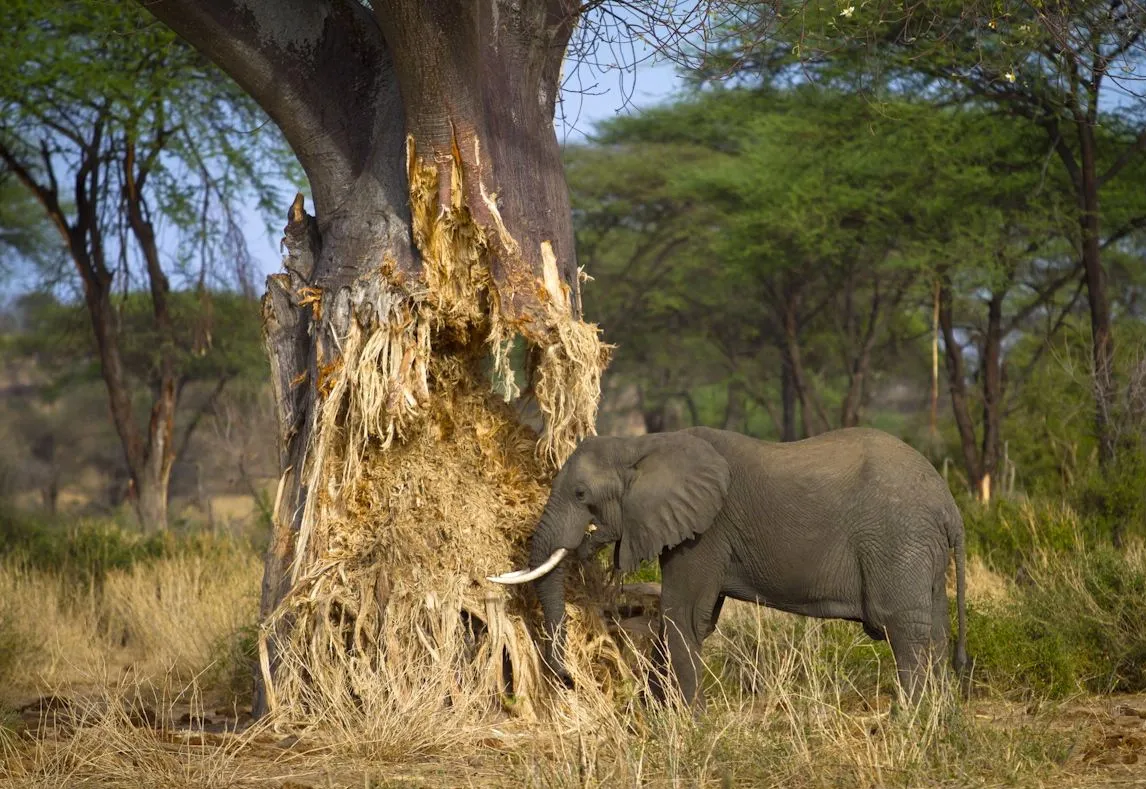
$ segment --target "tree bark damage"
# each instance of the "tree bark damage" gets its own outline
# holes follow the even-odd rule
[[[394,669],[428,654],[451,682],[528,698],[540,671],[526,626],[530,609],[482,580],[485,575],[522,564],[528,534],[544,500],[543,480],[594,426],[601,372],[608,358],[595,327],[580,320],[580,278],[574,255],[570,205],[552,122],[562,60],[579,5],[571,0],[375,1],[372,10],[352,0],[161,0],[144,6],[223,68],[267,111],[292,146],[310,182],[316,214],[307,214],[300,194],[291,207],[283,241],[286,272],[268,278],[263,328],[279,412],[281,474],[263,583],[257,713],[290,706],[292,715],[323,703],[324,671],[333,666],[362,699],[364,681],[396,693]],[[546,422],[538,439],[504,403],[519,392],[508,354],[515,336],[526,342],[530,389]],[[469,680],[458,680],[457,655],[465,658]],[[601,630],[588,615],[583,627]]]

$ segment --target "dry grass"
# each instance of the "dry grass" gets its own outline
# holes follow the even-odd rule
[[[718,631],[706,644],[709,704],[699,717],[678,702],[648,706],[640,670],[601,688],[587,680],[576,693],[555,693],[542,721],[503,713],[500,700],[474,690],[482,685],[463,673],[481,669],[462,652],[406,661],[379,661],[375,653],[352,656],[358,665],[335,662],[307,690],[300,707],[240,733],[210,733],[212,688],[181,680],[175,671],[156,676],[114,668],[82,678],[83,689],[56,689],[67,706],[45,715],[40,729],[4,738],[0,782],[12,787],[220,787],[305,786],[747,786],[824,787],[1054,785],[1091,783],[1078,758],[1067,758],[1095,740],[1093,720],[1058,721],[1052,708],[1038,716],[999,712],[998,702],[960,703],[947,686],[932,687],[919,708],[892,710],[890,657],[861,636],[856,625],[792,617],[753,606],[728,603]],[[240,597],[251,588],[238,572],[220,575],[218,584],[209,586],[193,562],[176,569],[155,563],[154,570],[116,579],[122,592],[133,598],[155,598],[144,579],[178,589],[181,620],[218,624],[218,633],[230,626],[215,597]],[[167,652],[158,650],[163,618],[150,604],[130,607],[137,629],[149,623],[160,631],[137,641],[155,649],[138,665],[194,665],[211,628],[200,625],[201,637],[175,641]],[[427,641],[436,647],[465,642],[426,630]],[[33,606],[32,586],[14,585],[23,602]],[[112,655],[105,637],[89,649]]]
[[[4,779],[8,785],[31,788],[76,786],[159,787],[209,789],[247,785],[265,785],[274,780],[276,753],[264,754],[261,764],[249,757],[256,743],[265,737],[265,725],[251,726],[241,733],[208,734],[198,727],[183,725],[183,720],[202,720],[206,714],[196,684],[174,691],[171,676],[156,686],[133,675],[105,685],[94,695],[69,697],[64,707],[44,713],[37,732],[0,737]]]
[[[93,591],[85,590],[78,598],[65,580],[54,574],[32,570],[12,559],[0,564],[0,634],[6,646],[6,665],[3,678],[8,687],[56,686],[75,676],[77,666],[92,666],[106,653],[106,639],[102,638],[98,626],[99,614]]]
[[[967,556],[966,570],[967,600],[978,603],[992,603],[1006,599],[1011,593],[1012,582],[997,572],[991,569],[979,555]],[[953,597],[955,592],[952,567],[952,580],[949,586],[949,596]]]
[[[184,556],[136,565],[132,571],[109,574],[104,587],[104,603],[107,613],[107,632],[112,646],[118,638],[135,668],[148,676],[168,670],[181,678],[188,678],[208,668],[220,654],[220,642],[255,622],[257,614],[258,582],[263,564],[257,556],[245,552],[212,557]]]
[[[210,557],[186,555],[137,564],[130,570],[109,571],[101,586],[75,587],[73,580],[49,572],[32,570],[13,560],[0,565],[0,609],[7,642],[18,645],[7,673],[9,691],[24,692],[54,690],[72,684],[91,684],[93,667],[129,668],[142,678],[170,675],[184,680],[217,667],[219,660],[235,657],[227,651],[241,629],[255,622],[261,561],[250,551],[237,551]]]
[[[1141,717],[1047,704],[1032,707],[988,698],[965,703],[943,684],[932,687],[920,707],[892,710],[893,664],[885,645],[872,645],[854,624],[806,619],[730,601],[705,650],[709,707],[698,717],[678,702],[649,706],[643,670],[578,675],[579,690],[542,694],[537,715],[516,715],[515,700],[484,690],[489,655],[475,661],[475,641],[443,611],[406,599],[399,609],[425,612],[421,619],[395,618],[367,648],[327,656],[326,670],[298,689],[297,706],[236,734],[236,718],[219,713],[220,679],[208,667],[232,659],[225,646],[254,614],[259,559],[245,550],[209,561],[195,556],[149,561],[107,576],[102,591],[78,593],[58,578],[10,564],[0,567],[0,599],[7,623],[22,622],[21,638],[29,639],[14,675],[26,687],[48,692],[55,707],[21,733],[0,734],[0,785],[15,787],[176,787],[461,786],[759,786],[763,787],[1094,786],[1131,768],[1121,763],[1137,758]],[[1006,600],[1015,590],[983,568],[971,572],[973,597]],[[592,650],[618,649],[603,637]],[[593,665],[588,653],[574,665]],[[301,660],[293,673],[306,675]],[[403,651],[414,640],[420,649]]]

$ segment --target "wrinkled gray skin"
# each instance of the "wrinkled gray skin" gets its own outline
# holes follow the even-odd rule
[[[944,480],[923,456],[891,435],[872,429],[843,429],[794,443],[769,443],[723,430],[695,428],[637,437],[594,437],[585,440],[560,470],[531,543],[530,568],[537,567],[559,547],[576,552],[583,558],[608,542],[616,542],[615,563],[625,573],[658,556],[662,572],[662,644],[684,698],[702,706],[697,670],[700,645],[713,630],[726,596],[804,615],[859,621],[872,639],[888,638],[897,662],[900,686],[916,699],[924,676],[939,667],[948,651],[949,625],[945,575],[950,549],[955,551],[959,632],[954,659],[957,671],[965,666],[964,548],[962,518]],[[534,583],[545,615],[547,665],[568,685],[573,684],[564,666],[564,582],[566,561]],[[586,537],[590,522],[599,528]]]

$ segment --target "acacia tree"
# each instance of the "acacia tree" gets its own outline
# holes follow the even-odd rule
[[[62,241],[73,272],[72,292],[82,293],[96,347],[111,414],[129,472],[136,512],[146,530],[166,527],[168,487],[176,453],[175,419],[186,378],[169,278],[173,264],[161,253],[161,235],[165,226],[202,251],[198,276],[191,279],[203,294],[223,245],[206,237],[202,230],[234,218],[226,209],[231,199],[251,188],[263,199],[270,192],[257,166],[238,160],[236,150],[274,151],[266,136],[244,131],[260,127],[260,115],[195,52],[136,8],[119,9],[102,2],[13,2],[6,7],[9,21],[0,37],[0,66],[7,76],[0,88],[0,166],[32,194]],[[121,306],[131,291],[146,293],[154,339],[152,364],[139,382],[125,364]],[[150,390],[147,421],[140,419],[135,395],[141,383]],[[175,264],[193,265],[194,256],[182,253]],[[203,332],[199,351],[209,345],[209,332]],[[232,259],[243,259],[233,248],[225,250]]]
[[[907,5],[884,2],[853,3],[847,0],[817,6],[797,0],[783,3],[739,3],[727,14],[723,37],[699,73],[702,80],[732,75],[747,80],[793,79],[831,82],[875,95],[904,94],[924,97],[952,106],[975,103],[1023,120],[1040,133],[1047,156],[1036,162],[1034,171],[1045,174],[1052,161],[1062,170],[1061,191],[1070,197],[1075,223],[1073,238],[1084,270],[1090,318],[1095,405],[1094,430],[1103,467],[1115,458],[1117,446],[1111,421],[1117,400],[1107,261],[1117,245],[1146,226],[1146,215],[1121,211],[1116,193],[1134,181],[1134,170],[1146,156],[1146,94],[1141,90],[1146,73],[1146,5],[1136,0],[1091,0],[1041,3],[935,0]]]
[[[473,683],[526,698],[539,669],[522,613],[482,578],[524,562],[523,545],[545,495],[539,483],[593,427],[605,352],[594,326],[583,323],[569,203],[553,121],[564,54],[580,8],[573,0],[462,2],[314,0],[160,0],[143,6],[223,68],[273,118],[297,156],[310,186],[315,214],[307,213],[301,193],[290,208],[284,239],[287,272],[269,278],[263,324],[280,419],[280,481],[261,599],[259,713],[288,701],[299,711],[331,666],[361,679],[404,676],[420,655],[439,665],[464,648]],[[508,353],[515,336],[525,340],[529,386],[545,419],[540,442],[502,400],[519,392]]]

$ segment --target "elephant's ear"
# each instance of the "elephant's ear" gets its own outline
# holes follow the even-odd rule
[[[638,568],[641,563],[707,530],[723,506],[730,479],[729,464],[707,441],[685,433],[658,434],[648,452],[634,465],[633,476],[623,500],[623,527],[617,558],[620,571],[630,572]]]

